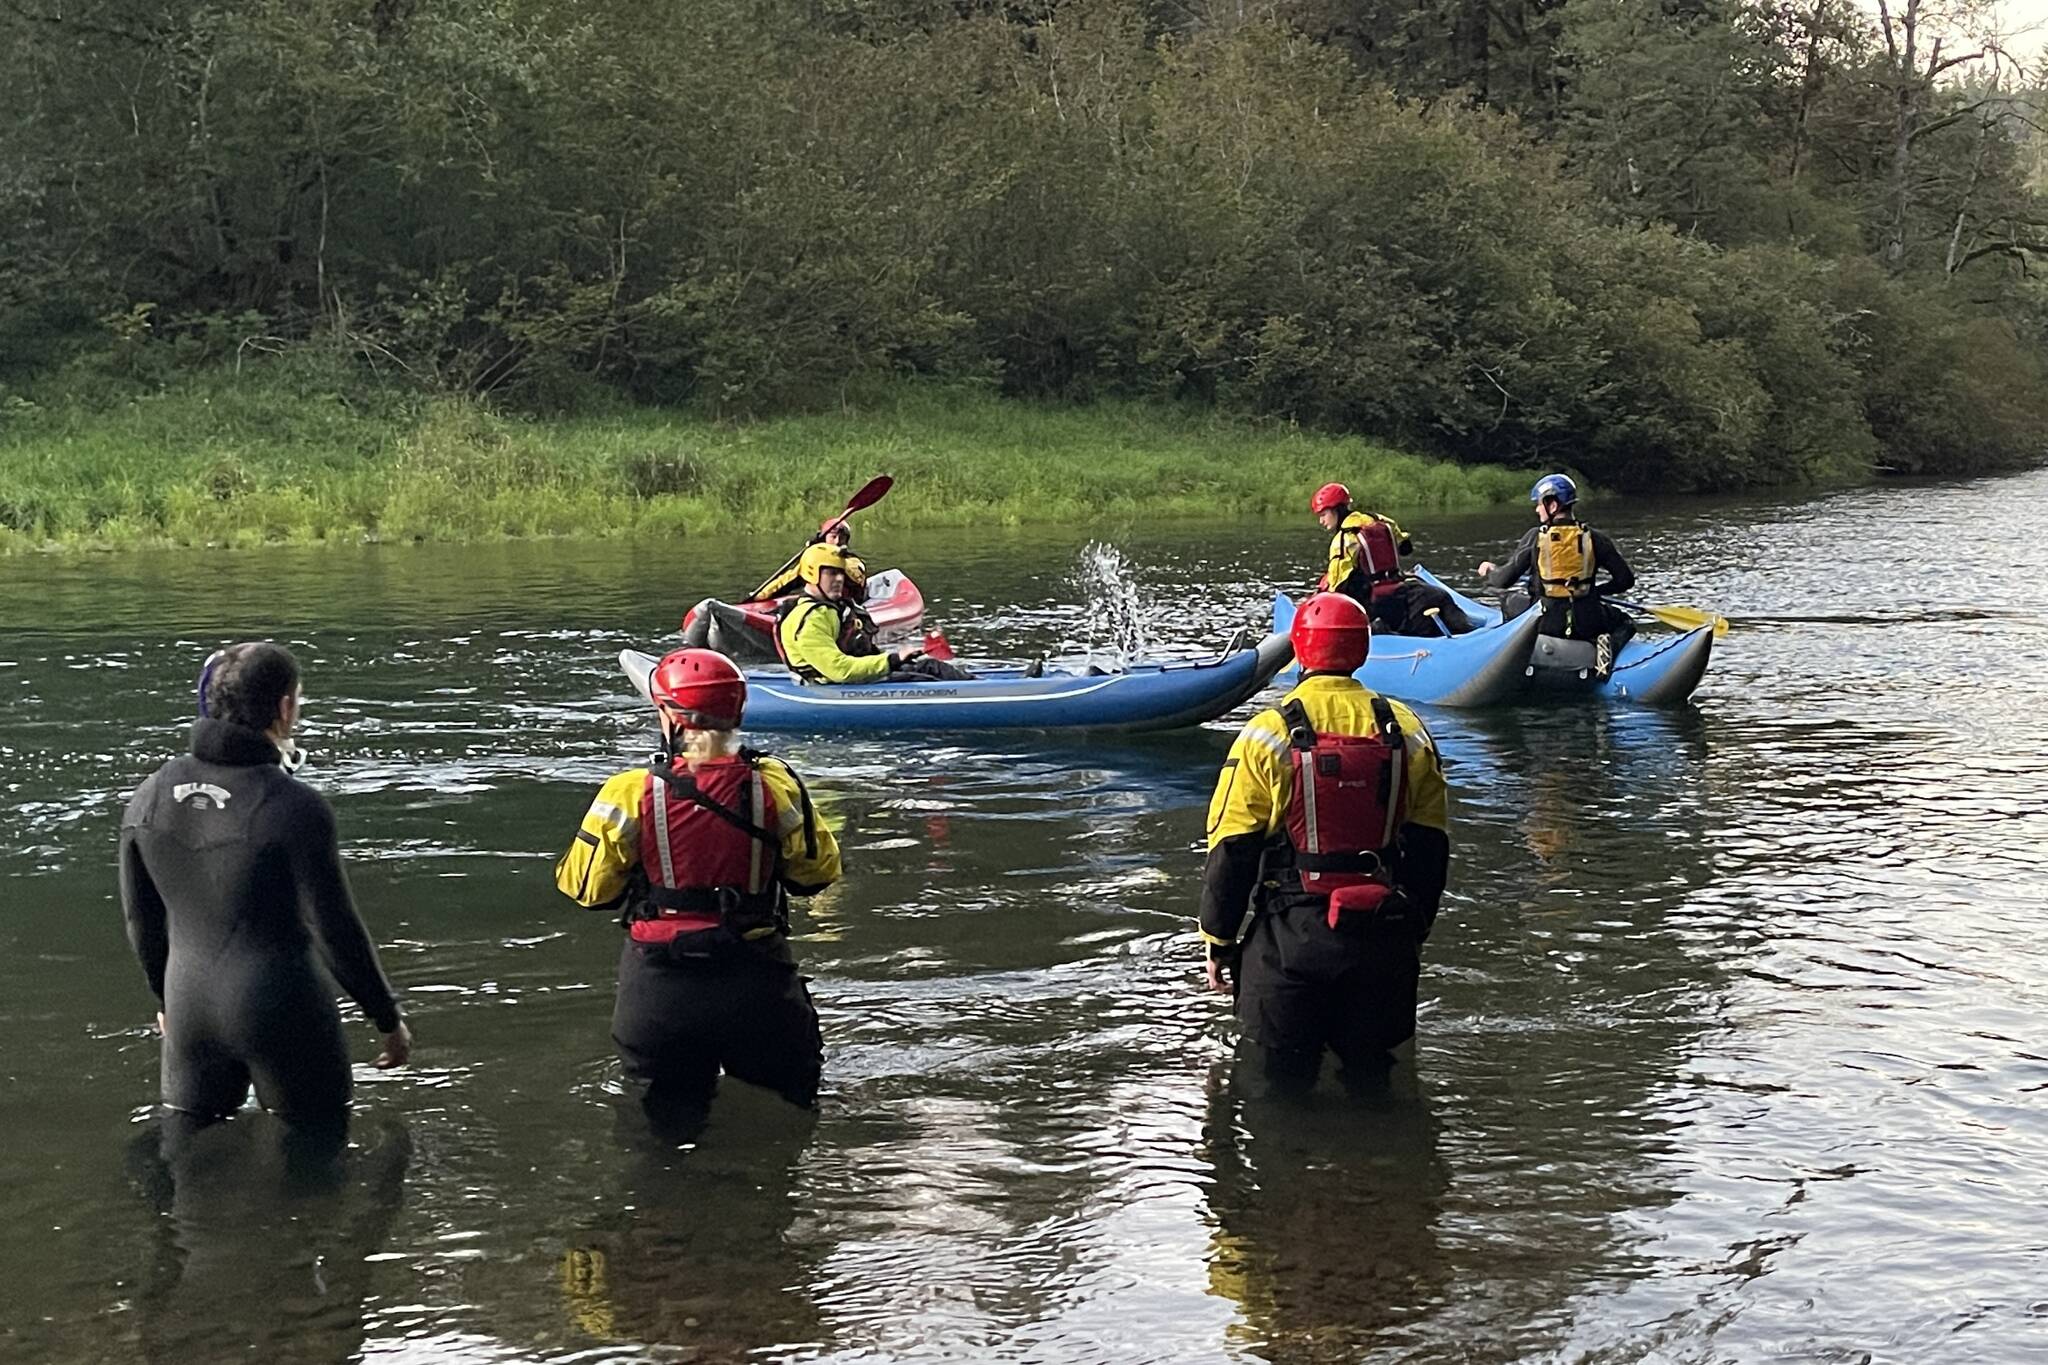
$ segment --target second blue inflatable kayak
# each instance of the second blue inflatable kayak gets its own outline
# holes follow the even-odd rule
[[[1714,640],[1711,626],[1674,634],[1637,634],[1623,647],[1608,678],[1601,679],[1592,670],[1592,644],[1543,637],[1528,662],[1522,691],[1528,699],[1559,695],[1588,695],[1646,705],[1675,705],[1688,699],[1699,685],[1710,662]],[[1502,629],[1500,610],[1455,591],[1427,570],[1417,567],[1417,576],[1447,590],[1469,617],[1483,628],[1473,634]],[[1532,609],[1506,624],[1508,629],[1523,618],[1540,615]]]
[[[1457,636],[1421,637],[1375,634],[1366,663],[1353,675],[1372,690],[1403,701],[1474,708],[1510,702],[1521,696],[1537,630],[1536,614],[1529,613],[1503,627],[1498,625]],[[1276,594],[1272,605],[1275,631],[1289,630],[1296,614],[1295,604],[1283,594]]]
[[[1354,676],[1374,690],[1405,701],[1460,707],[1480,707],[1572,695],[1589,695],[1650,705],[1672,705],[1686,700],[1701,681],[1711,654],[1713,632],[1707,627],[1674,636],[1639,635],[1625,645],[1610,675],[1604,681],[1594,673],[1592,644],[1538,636],[1539,612],[1526,611],[1504,622],[1498,609],[1454,591],[1427,570],[1417,567],[1416,576],[1447,591],[1479,629],[1455,637],[1374,636],[1370,656]],[[1296,607],[1284,595],[1275,595],[1274,629],[1291,627]]]

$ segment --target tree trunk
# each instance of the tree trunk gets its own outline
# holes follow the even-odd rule
[[[1982,120],[1980,124],[1980,135],[1969,178],[1958,206],[1945,262],[1945,276],[1951,282],[1967,258],[1964,253],[1963,240],[1967,217],[1971,201],[1980,183],[1993,126],[1991,120]]]

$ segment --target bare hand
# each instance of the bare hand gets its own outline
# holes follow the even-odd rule
[[[383,1035],[383,1048],[371,1064],[376,1069],[391,1069],[405,1065],[411,1055],[412,1039],[408,1026],[401,1020],[394,1030]]]
[[[163,1011],[158,1011],[155,1016],[156,1027],[160,1036],[166,1033],[165,1015]]]
[[[1480,563],[1477,569],[1477,574],[1482,578],[1489,577],[1495,570],[1497,566],[1491,561],[1485,561]]]
[[[1215,993],[1229,994],[1231,989],[1226,977],[1222,963],[1212,955],[1205,962],[1207,990]]]

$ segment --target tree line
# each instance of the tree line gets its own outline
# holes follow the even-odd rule
[[[1895,472],[1977,472],[2039,459],[2048,433],[2048,218],[2039,94],[1992,31],[1994,13],[1923,0],[1606,0],[696,0],[674,6],[603,0],[0,0],[0,83],[13,107],[0,132],[0,374],[120,367],[146,376],[320,347],[367,375],[548,411],[613,393],[740,416],[839,402],[881,376],[931,376],[1039,396],[1150,395],[1356,432],[1468,460],[1567,465],[1619,487],[1712,489]]]

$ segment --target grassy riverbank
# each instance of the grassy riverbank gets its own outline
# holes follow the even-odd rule
[[[1308,493],[1328,478],[1346,480],[1364,502],[1393,512],[1464,509],[1524,496],[1530,472],[1461,467],[1374,446],[1175,407],[1123,402],[1074,407],[1008,401],[969,390],[901,386],[841,413],[787,417],[734,427],[680,412],[628,408],[543,422],[502,415],[463,399],[323,388],[311,372],[200,374],[128,396],[74,384],[0,397],[0,549],[482,539],[549,536],[679,535],[732,525],[802,531],[877,472],[896,476],[896,489],[865,517],[874,525],[1087,522],[1240,514],[1304,515]]]

